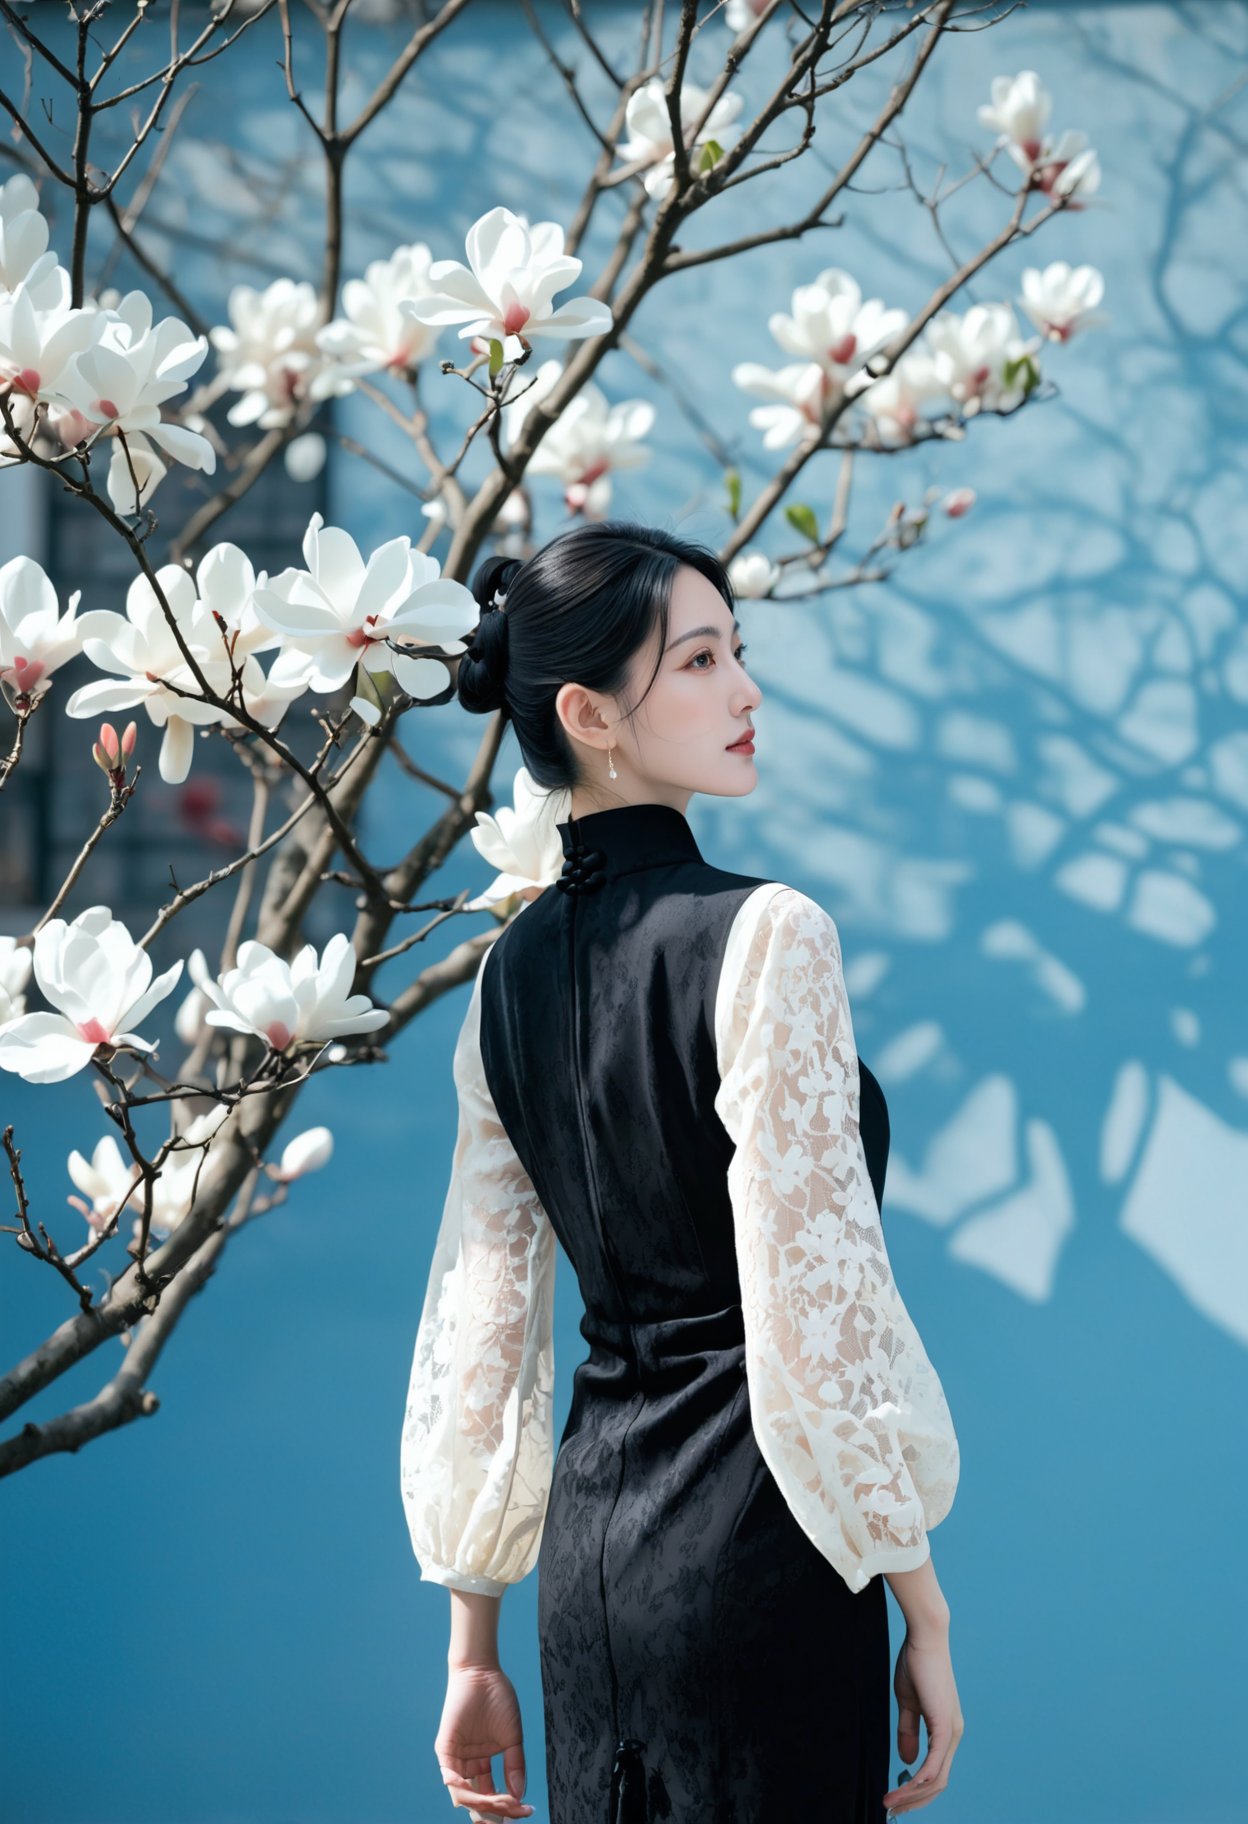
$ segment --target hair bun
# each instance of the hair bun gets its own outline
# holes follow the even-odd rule
[[[461,706],[473,713],[488,713],[506,709],[506,686],[509,622],[503,606],[496,598],[505,595],[522,560],[514,557],[493,556],[478,568],[470,587],[480,609],[480,619],[469,646],[460,659],[457,674],[457,693]]]

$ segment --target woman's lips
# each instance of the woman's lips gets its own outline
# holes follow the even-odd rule
[[[751,755],[754,751],[754,742],[753,731],[749,735],[742,737],[739,741],[729,745],[726,751],[735,751]]]

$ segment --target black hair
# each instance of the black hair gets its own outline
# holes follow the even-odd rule
[[[632,660],[658,626],[659,658],[646,689],[624,715],[630,720],[657,678],[667,640],[671,591],[677,569],[685,564],[702,572],[734,610],[734,594],[724,566],[710,549],[652,526],[622,520],[586,521],[557,536],[525,560],[497,555],[482,562],[470,587],[483,612],[471,644],[458,663],[456,694],[463,707],[476,714],[500,710],[513,723],[526,767],[536,784],[547,789],[580,785],[578,760],[554,706],[556,693],[568,681],[622,698]],[[492,605],[496,592],[506,595],[504,610]]]

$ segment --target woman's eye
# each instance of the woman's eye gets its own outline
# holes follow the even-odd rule
[[[715,654],[709,649],[705,649],[696,655],[690,662],[689,668],[707,669],[698,665],[698,660],[705,658],[713,658]],[[740,663],[747,648],[745,642],[735,649],[735,656]]]

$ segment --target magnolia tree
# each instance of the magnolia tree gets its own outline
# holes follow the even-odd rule
[[[1051,391],[1047,355],[1097,320],[1100,274],[1056,260],[1024,271],[1021,295],[956,310],[952,301],[1006,249],[1094,196],[1099,166],[1081,131],[1050,131],[1051,99],[1034,71],[999,76],[969,121],[966,169],[923,192],[900,134],[904,112],[934,58],[993,20],[994,8],[744,0],[640,9],[637,53],[624,68],[573,5],[568,16],[606,109],[525,11],[588,150],[581,197],[562,222],[488,205],[468,231],[462,260],[444,245],[404,244],[354,277],[342,272],[344,174],[356,147],[420,63],[490,20],[467,0],[430,6],[353,120],[342,118],[349,0],[216,6],[189,35],[176,6],[74,1],[58,51],[39,35],[47,11],[0,3],[0,14],[22,57],[54,90],[55,109],[0,90],[17,168],[0,190],[0,465],[38,467],[110,528],[132,569],[123,611],[102,605],[89,575],[63,604],[38,561],[18,554],[0,569],[0,681],[12,727],[0,787],[19,769],[32,716],[67,716],[59,741],[88,740],[102,774],[98,822],[35,928],[0,937],[0,1066],[53,1096],[76,1073],[90,1070],[111,1132],[78,1134],[67,1158],[73,1217],[41,1220],[56,1168],[42,1159],[36,1196],[11,1124],[2,1133],[15,1197],[14,1244],[65,1283],[66,1318],[0,1378],[0,1418],[10,1418],[87,1355],[104,1349],[96,1396],[0,1439],[5,1473],[156,1410],[151,1371],[190,1296],[210,1278],[230,1238],[330,1155],[332,1133],[313,1126],[275,1149],[302,1084],[321,1071],[384,1060],[384,1046],[436,998],[468,979],[501,925],[558,873],[566,795],[538,790],[522,769],[495,815],[491,778],[503,728],[494,717],[465,780],[442,780],[406,761],[445,806],[399,860],[384,867],[360,845],[361,809],[380,762],[417,708],[453,714],[453,674],[479,617],[466,579],[491,540],[518,555],[534,547],[549,484],[570,516],[607,513],[617,472],[645,465],[654,406],[616,393],[653,298],[679,274],[791,241],[810,251],[805,282],[765,302],[779,365],[710,345],[697,384],[711,402],[726,379],[751,397],[767,478],[750,496],[695,399],[680,399],[724,469],[723,556],[737,597],[761,601],[869,583],[920,539],[932,510],[964,516],[974,495],[957,484],[897,505],[842,564],[856,466],[965,436],[979,418],[1018,416]],[[142,214],[178,125],[178,94],[204,64],[242,51],[256,29],[273,31],[275,77],[325,169],[325,248],[320,282],[292,275],[212,301],[226,320],[203,320],[143,245]],[[423,470],[424,532],[367,550],[314,513],[290,565],[271,577],[216,529],[271,463],[312,474],[324,455],[325,402],[355,392],[403,429]],[[153,730],[161,779],[186,780],[200,730],[229,743],[255,794],[244,848],[157,906],[139,933],[91,898],[92,857],[131,805]],[[867,163],[907,183],[948,253],[948,276],[928,295],[885,298],[814,250],[852,204]],[[1000,197],[997,232],[970,254],[955,257],[940,211],[970,181],[992,185]],[[152,944],[205,894],[222,900],[219,954],[196,949],[154,974]],[[810,160],[817,138],[849,117],[838,90],[864,75],[883,96],[859,143]],[[428,880],[467,834],[486,870],[477,894],[424,898]],[[751,231],[722,239],[726,196],[783,169]],[[172,464],[209,477],[179,524],[161,525],[161,487]],[[149,1022],[175,992],[180,1068],[157,1071]],[[439,386],[460,418],[455,450],[439,449],[418,389]],[[300,939],[314,899],[353,908],[320,952]],[[122,294],[92,285],[92,272],[121,253],[138,264],[146,284]],[[127,142],[102,165],[99,117],[122,102],[133,111]],[[592,274],[576,252],[604,213],[619,223]],[[57,672],[81,654],[100,675],[66,696]],[[470,932],[429,962],[431,931],[464,917]],[[315,51],[325,90],[315,105],[299,87]],[[384,962],[401,978],[387,1003],[374,986]],[[207,413],[228,396],[224,430]]]

